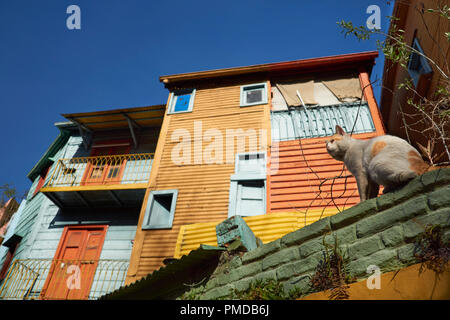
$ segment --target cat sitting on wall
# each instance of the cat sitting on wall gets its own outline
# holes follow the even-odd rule
[[[326,141],[326,147],[328,152],[334,159],[344,162],[348,170],[355,176],[361,201],[377,197],[380,185],[384,186],[384,193],[389,192],[402,187],[415,177],[424,173],[430,169],[429,165],[423,161],[418,151],[407,142],[399,137],[387,135],[375,137],[368,140],[361,140],[353,138],[343,130],[340,126],[336,126],[336,133]]]

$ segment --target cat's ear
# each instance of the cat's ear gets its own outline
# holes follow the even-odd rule
[[[346,133],[343,129],[343,128],[338,125],[336,125],[335,130],[336,128],[336,133],[337,133],[343,136],[347,134]]]

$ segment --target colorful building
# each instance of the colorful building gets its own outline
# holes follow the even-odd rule
[[[440,86],[449,90],[449,65],[448,67],[450,45],[446,33],[450,28],[450,23],[447,17],[438,13],[438,9],[445,10],[445,2],[434,0],[412,1],[395,1],[392,17],[396,17],[391,24],[391,31],[395,27],[399,30],[403,30],[402,35],[406,44],[417,51],[410,54],[406,67],[388,60],[385,61],[380,105],[380,109],[384,119],[387,133],[401,137],[407,140],[419,150],[417,142],[426,147],[429,139],[433,136],[430,132],[430,124],[424,124],[424,116],[408,103],[409,99],[418,104],[422,97],[435,102],[440,98],[436,94]],[[444,146],[440,139],[436,139],[433,155],[437,156],[444,152]],[[398,86],[407,81],[411,81],[414,92]],[[450,160],[442,156],[437,162],[445,162]],[[443,127],[444,133],[450,130],[448,123]],[[429,108],[425,108],[428,115],[434,116]],[[439,69],[443,71],[447,78],[441,73]],[[429,60],[420,54],[425,55]]]
[[[342,165],[327,154],[324,142],[338,124],[358,138],[365,139],[385,133],[369,79],[377,51],[336,56],[164,76],[159,78],[169,92],[166,105],[63,115],[69,122],[55,124],[62,132],[28,175],[33,184],[27,197],[21,205],[6,240],[17,248],[8,271],[0,285],[0,298],[79,299],[95,298],[148,275],[173,259],[178,258],[203,245],[217,245],[215,226],[232,215],[242,215],[254,233],[264,244],[324,217],[332,215],[359,202],[356,183]]]
[[[63,115],[69,121],[55,124],[61,133],[28,175],[33,183],[26,198],[22,203],[9,228],[3,245],[14,249],[14,258],[2,262],[10,265],[2,280],[0,287],[0,299],[92,299],[118,288],[123,284],[127,270],[138,219],[150,172],[164,110],[163,106],[147,107]]]
[[[337,123],[360,139],[385,134],[381,119],[368,78],[378,52],[367,52],[338,56],[165,76],[159,78],[170,92],[147,191],[139,220],[126,283],[132,283],[162,266],[174,257],[179,258],[202,244],[217,245],[215,226],[232,215],[243,215],[254,234],[266,243],[326,216],[331,215],[360,202],[354,177],[331,178],[348,175],[342,164],[332,159],[326,152],[324,140],[333,133]]]

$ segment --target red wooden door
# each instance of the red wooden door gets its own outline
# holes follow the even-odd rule
[[[95,273],[102,248],[107,226],[78,226],[76,227],[66,227],[61,238],[60,244],[54,258],[41,295],[41,299],[87,299],[89,295],[90,290]]]
[[[106,156],[122,155],[128,153],[130,148],[129,146],[115,146],[109,147],[92,148],[91,157],[97,157],[94,159],[90,160],[86,168],[84,176],[82,180],[82,185],[88,185],[111,184],[120,182],[126,163],[125,158],[118,157],[102,157]]]

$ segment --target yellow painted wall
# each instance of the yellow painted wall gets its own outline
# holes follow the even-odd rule
[[[306,214],[301,212],[268,213],[270,214],[248,217],[243,218],[254,233],[256,237],[260,238],[263,243],[268,243],[296,230],[312,223],[322,218],[336,214],[339,211],[335,208],[328,208],[324,209],[309,210]],[[181,226],[174,254],[174,258],[179,258],[183,255],[187,255],[190,251],[198,248],[202,244],[217,246],[216,227],[221,221],[215,221],[213,222],[193,224]]]
[[[126,283],[130,283],[161,267],[164,259],[173,257],[180,227],[184,225],[214,221],[221,221],[227,218],[230,182],[230,177],[234,172],[234,155],[231,163],[213,164],[195,163],[194,155],[199,153],[194,148],[194,129],[195,121],[201,121],[203,134],[209,129],[217,129],[222,133],[224,141],[223,156],[224,162],[226,158],[225,138],[227,129],[256,130],[265,128],[267,135],[265,139],[257,139],[257,150],[268,150],[266,145],[270,140],[270,95],[268,104],[244,107],[240,107],[240,86],[247,83],[240,83],[218,87],[197,87],[192,112],[166,115],[162,127],[149,184],[139,222]],[[154,230],[141,230],[146,204],[150,190],[178,189],[178,196],[172,229]],[[177,129],[186,130],[190,133],[191,139],[183,142],[191,145],[191,164],[177,164],[172,161],[172,152],[179,144],[178,140],[172,141],[172,137],[177,133]],[[203,141],[202,151],[208,147],[209,141]],[[247,140],[245,152],[249,151]],[[233,154],[237,152],[235,143]]]
[[[426,269],[423,273],[419,274],[420,263],[402,269],[398,272],[389,272],[381,275],[381,282],[380,289],[368,289],[367,284],[367,280],[362,281],[351,284],[348,290],[350,300],[442,300],[446,300],[450,299],[450,271],[446,272],[437,278],[435,272]],[[306,296],[299,300],[328,300],[329,292],[323,291]]]

